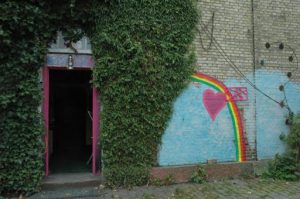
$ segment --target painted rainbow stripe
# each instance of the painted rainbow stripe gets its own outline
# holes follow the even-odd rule
[[[192,75],[192,81],[202,83],[214,88],[217,91],[225,93],[228,102],[227,104],[232,120],[233,127],[234,131],[236,148],[236,157],[237,161],[241,162],[246,161],[245,145],[244,140],[243,127],[242,122],[239,111],[235,102],[234,102],[232,94],[231,94],[226,86],[221,82],[214,78],[201,73],[197,73],[197,74]]]

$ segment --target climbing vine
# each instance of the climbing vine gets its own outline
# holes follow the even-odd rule
[[[127,0],[116,4],[104,5],[98,5],[102,11],[96,22],[96,34],[89,35],[92,41],[93,51],[96,61],[96,66],[94,72],[96,86],[101,92],[101,100],[104,110],[102,116],[102,143],[104,166],[104,174],[110,183],[117,185],[123,185],[129,182],[133,184],[143,184],[148,180],[149,170],[156,162],[156,156],[161,137],[172,110],[172,102],[185,86],[193,69],[193,58],[189,51],[189,46],[193,39],[193,29],[197,20],[197,13],[192,2],[188,0],[173,0],[167,1],[153,0],[135,1]]]
[[[30,2],[4,1],[0,7],[0,100],[0,192],[20,192],[24,191],[29,192],[35,191],[40,184],[43,174],[42,170],[43,162],[42,121],[38,108],[41,103],[41,88],[40,90],[38,71],[44,61],[44,57],[47,51],[47,44],[51,39],[51,28],[47,32],[47,27],[44,23],[48,17],[43,11],[43,5]]]
[[[149,178],[149,169],[156,164],[156,158],[162,134],[172,111],[172,102],[188,82],[193,69],[193,54],[190,46],[194,35],[193,30],[198,18],[196,9],[193,0],[132,0],[108,1],[54,0],[50,1],[42,0],[23,0],[19,1],[2,1],[0,8],[0,148],[0,192],[32,192],[37,190],[40,185],[43,174],[43,156],[44,150],[41,114],[38,108],[41,103],[41,90],[39,82],[39,71],[43,64],[49,43],[55,38],[57,30],[63,30],[66,40],[76,41],[86,34],[91,38],[93,54],[96,64],[93,70],[94,76],[94,84],[100,92],[103,109],[101,113],[101,145],[103,152],[104,174],[110,185],[145,184]]]
[[[68,7],[69,1],[52,1],[21,0],[17,1],[1,1],[0,8],[0,186],[0,192],[35,192],[40,185],[43,174],[43,161],[44,153],[42,116],[39,108],[41,104],[41,89],[39,77],[39,72],[45,61],[45,56],[47,52],[48,44],[55,39],[57,30],[67,30],[68,35],[78,28],[81,23],[73,20],[71,14],[67,15],[62,8]],[[57,5],[61,6],[66,4],[59,10]],[[79,38],[73,36],[74,40]]]

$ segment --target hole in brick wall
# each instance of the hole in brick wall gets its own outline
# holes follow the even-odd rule
[[[284,44],[282,43],[279,44],[279,48],[280,50],[284,49]]]
[[[265,45],[265,46],[267,49],[270,48],[270,43],[268,41]]]
[[[288,78],[291,78],[292,74],[291,72],[288,72],[287,75]]]

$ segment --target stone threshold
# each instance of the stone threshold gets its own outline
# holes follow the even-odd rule
[[[102,175],[99,175],[95,176],[91,173],[63,173],[61,174],[53,174],[46,177],[44,179],[42,183],[42,189],[45,190],[56,190],[60,188],[72,188],[90,186],[98,186],[103,183],[104,183],[104,179]]]

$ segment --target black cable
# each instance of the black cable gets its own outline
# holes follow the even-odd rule
[[[213,40],[212,40],[214,28],[214,16],[215,12],[213,12],[211,19],[211,24],[212,22],[211,26],[211,30],[210,41],[208,47],[204,47],[203,41],[202,38],[201,33],[199,30],[198,32],[200,40],[200,42],[201,46],[204,51],[209,51],[211,48]],[[207,27],[209,23],[209,21],[205,26],[206,29]]]
[[[289,72],[291,73],[291,74],[297,70],[299,69],[299,63],[297,55],[294,49],[290,46],[286,44],[285,45],[283,46],[282,42],[271,42],[273,43],[268,43],[268,47],[267,47],[268,49],[271,45],[275,44],[279,44],[282,48],[279,48],[282,50],[284,47],[285,46],[285,48],[288,48],[291,52],[292,50],[292,54],[290,54],[290,57],[295,57],[296,63],[296,68]],[[283,86],[283,91],[282,89],[284,96],[284,98],[282,102],[283,103],[285,102],[285,104],[282,104],[286,107],[291,114],[292,112],[288,103],[288,102],[285,91],[285,87],[294,77],[294,76],[288,80],[285,82],[284,82],[282,86]],[[289,61],[292,62],[293,58],[292,60]]]
[[[213,36],[213,39],[216,45],[217,49],[219,52],[228,63],[232,65],[229,65],[238,73],[252,86],[256,88],[257,88],[239,69],[232,60],[228,57],[226,53],[222,48],[215,38]]]
[[[289,112],[291,113],[292,112],[288,103],[288,101],[286,95],[285,90],[283,90],[284,98],[283,102],[284,101],[287,103],[285,105]]]
[[[295,57],[296,63],[296,68],[291,71],[288,71],[292,73],[298,70],[299,68],[299,61],[295,50],[290,46],[286,44],[285,45],[284,44],[285,48],[290,48],[288,49],[292,51],[292,52],[291,56],[294,57]],[[291,76],[293,77],[289,78],[289,80],[284,83],[283,86],[284,86],[290,82],[295,76]],[[273,42],[268,44],[271,44],[269,45],[276,44],[280,44],[283,42]]]
[[[284,105],[288,110],[291,114],[292,112],[291,110],[286,96],[285,87],[295,76],[293,76],[282,85],[283,86],[283,90],[282,90],[284,95],[283,104],[285,101],[285,105]],[[296,68],[289,72],[293,73],[299,69],[299,63],[297,55],[294,49],[290,46],[286,44],[285,43],[285,48],[287,48],[292,51],[292,54],[289,56],[295,57],[296,63]],[[269,43],[269,45],[276,44],[280,44],[281,46],[282,42],[271,42],[273,43]]]
[[[274,99],[270,96],[268,95],[260,89],[247,78],[239,69],[235,64],[228,56],[224,51],[220,45],[217,41],[213,35],[212,38],[217,49],[220,55],[224,58],[227,63],[229,63],[230,67],[234,69],[242,78],[247,81],[249,85],[262,94],[269,99],[278,104],[280,105],[282,104],[278,101]],[[207,35],[209,35],[208,30],[205,28],[200,24],[200,25]],[[199,32],[199,29],[198,30]]]
[[[223,57],[230,65],[235,71],[245,78],[248,83],[253,86],[256,86],[243,74],[233,62],[226,54],[220,45],[219,43],[218,45],[218,43],[214,37],[213,38],[213,39],[217,48],[218,51]],[[231,65],[232,63],[233,67]]]
[[[215,38],[213,36],[213,39],[217,48],[217,49],[219,52],[228,63],[232,65],[231,67],[238,73],[245,78],[245,79],[250,85],[255,86],[248,78],[244,75],[234,63],[227,55],[222,48]],[[207,30],[204,30],[206,31],[206,35],[207,33],[208,35]]]

